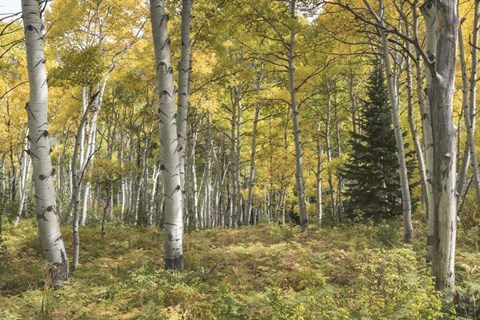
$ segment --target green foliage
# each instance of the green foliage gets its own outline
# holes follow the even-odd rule
[[[461,252],[459,258],[463,262],[456,264],[456,277],[457,285],[455,289],[455,307],[454,305],[455,315],[460,319],[480,319],[480,273],[478,269],[478,247],[472,246],[474,247],[460,247]],[[476,230],[470,229],[467,234],[461,234],[464,232],[460,232],[459,237],[473,238]],[[474,249],[470,253],[468,249]],[[474,241],[471,245],[475,245]],[[461,250],[465,248],[466,250]]]
[[[101,75],[105,70],[100,48],[95,45],[82,50],[66,50],[61,57],[57,58],[58,64],[49,71],[49,82],[52,86],[79,85],[87,86],[92,85],[99,81]]]
[[[401,227],[397,226],[394,221],[392,221],[388,223],[383,223],[379,225],[375,228],[375,236],[376,240],[383,244],[385,246],[389,248],[392,248],[399,244],[400,237],[399,236],[398,231]]]
[[[376,61],[374,70],[370,76],[367,88],[367,99],[361,109],[362,134],[352,132],[352,150],[349,161],[341,171],[341,176],[345,179],[347,188],[345,193],[349,199],[346,205],[348,215],[352,220],[361,221],[372,219],[377,223],[384,219],[393,217],[402,213],[401,190],[398,172],[399,168],[396,149],[395,137],[391,117],[391,107],[389,103],[387,90],[384,81],[383,69],[380,61]]]
[[[181,273],[163,270],[162,233],[154,228],[133,228],[117,226],[109,231],[104,241],[100,240],[99,227],[87,226],[82,229],[82,251],[80,268],[73,273],[70,281],[59,291],[45,291],[43,268],[35,239],[34,224],[27,220],[16,230],[7,225],[4,245],[0,248],[1,319],[162,319],[409,319],[436,319],[441,317],[441,300],[423,263],[423,255],[413,249],[418,246],[404,246],[395,240],[395,224],[374,227],[370,225],[336,228],[317,228],[301,233],[298,227],[267,225],[229,230],[210,230],[193,232],[185,236],[185,247],[187,272]],[[479,257],[478,252],[464,253],[459,256],[459,296],[461,300],[457,309],[457,315],[471,318],[477,305],[479,271],[474,267]],[[66,243],[71,244],[71,231],[63,230]]]

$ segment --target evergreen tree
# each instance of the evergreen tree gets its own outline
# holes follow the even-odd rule
[[[399,167],[396,152],[395,137],[392,124],[391,113],[387,90],[384,81],[384,75],[381,63],[377,61],[367,84],[367,98],[360,112],[362,130],[358,133],[352,133],[352,150],[349,156],[349,161],[341,171],[341,175],[346,183],[345,194],[349,200],[346,205],[347,214],[350,219],[359,220],[373,219],[377,223],[383,219],[402,214],[401,191],[398,171]]]

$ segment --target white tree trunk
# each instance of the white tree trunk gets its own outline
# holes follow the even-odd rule
[[[476,121],[476,93],[478,62],[478,41],[480,6],[477,0],[475,6],[474,22],[472,34],[469,41],[472,48],[471,55],[471,61],[470,79],[468,78],[467,71],[465,50],[461,25],[459,28],[459,47],[462,76],[463,107],[463,111],[467,137],[463,162],[461,167],[457,184],[457,194],[458,192],[457,207],[459,208],[462,201],[464,188],[466,183],[466,179],[469,165],[469,161],[471,158],[472,170],[472,180],[474,183],[477,200],[477,204],[480,204],[480,181],[478,167],[478,160],[474,142]]]
[[[330,115],[331,107],[331,102],[330,95],[328,95],[327,106],[326,122],[325,129],[325,136],[326,148],[327,158],[328,176],[328,180],[330,192],[330,198],[332,210],[333,219],[334,223],[338,223],[339,219],[338,209],[336,201],[335,188],[334,188],[332,168],[331,167],[332,157],[332,153],[331,151],[332,147],[330,141],[330,125],[331,119]]]
[[[178,107],[177,128],[179,149],[180,165],[179,169],[182,186],[182,190],[184,188],[185,178],[185,170],[187,135],[187,117],[189,105],[190,86],[191,64],[192,63],[191,56],[190,24],[191,18],[191,0],[182,0],[181,25],[181,58],[178,65]]]
[[[19,198],[19,205],[16,218],[15,219],[14,226],[17,227],[22,215],[25,204],[27,200],[29,175],[31,164],[31,160],[30,156],[26,153],[22,152],[21,168],[19,186],[20,197]],[[24,143],[24,150],[29,150],[28,129],[27,130],[27,136]]]
[[[30,88],[30,99],[26,106],[28,121],[30,146],[29,153],[32,159],[33,173],[33,179],[35,190],[35,208],[38,225],[38,230],[42,253],[50,265],[48,271],[51,284],[55,287],[59,286],[68,279],[68,262],[58,222],[53,179],[53,173],[50,155],[50,139],[48,131],[48,92],[46,68],[46,61],[43,46],[44,27],[41,20],[39,2],[35,0],[22,0],[22,16],[24,24],[26,44],[28,73]]]
[[[318,133],[317,142],[317,168],[316,173],[317,195],[317,214],[318,224],[321,225],[322,223],[323,217],[323,213],[322,190],[322,175],[321,177],[322,169],[322,156],[323,150],[321,140],[321,127],[319,122],[317,129],[317,135]]]
[[[479,24],[480,20],[480,5],[479,1],[475,1],[474,14],[474,24],[472,32],[471,43],[472,52],[471,53],[471,70],[469,82],[469,98],[470,132],[471,140],[470,149],[472,160],[472,165],[477,199],[477,203],[480,207],[480,179],[478,169],[478,162],[474,143],[476,120],[476,98],[477,88],[478,54],[478,38],[480,26]],[[461,39],[462,43],[463,39]]]
[[[80,122],[75,141],[74,152],[72,158],[71,172],[72,186],[72,196],[71,203],[73,206],[72,233],[73,232],[72,238],[73,256],[73,270],[77,269],[79,265],[80,239],[79,230],[79,220],[80,190],[86,163],[82,162],[81,153],[81,149],[83,138],[84,126],[88,118],[88,106],[83,110],[83,114]]]
[[[256,147],[257,129],[258,121],[260,110],[260,103],[258,100],[255,109],[253,124],[252,135],[251,155],[250,160],[250,167],[248,185],[248,195],[246,211],[246,223],[249,224],[252,219],[253,192],[254,181],[255,175],[255,165]],[[257,96],[260,89],[261,74],[260,79],[257,88]]]
[[[183,230],[182,191],[179,173],[179,153],[176,120],[176,115],[174,105],[174,97],[173,72],[170,61],[170,40],[168,36],[167,28],[168,16],[165,11],[165,5],[163,0],[150,0],[150,9],[156,62],[155,64],[160,103],[158,111],[159,127],[160,136],[163,183],[165,203],[165,268],[183,271],[184,267],[183,244]]]
[[[456,51],[458,32],[457,1],[453,0],[440,1],[436,0],[426,0],[421,9],[425,20],[428,50],[427,55],[432,62],[427,62],[427,70],[430,74],[431,83],[426,92],[429,98],[432,120],[433,146],[434,152],[433,185],[434,201],[433,205],[434,221],[432,265],[432,273],[435,278],[435,285],[438,290],[445,290],[446,298],[452,300],[455,276],[454,268],[456,237],[456,190],[455,186],[456,174],[456,167],[455,128],[453,122],[453,110],[452,106],[453,100],[456,63]],[[429,50],[434,47],[435,53]]]
[[[402,199],[403,213],[404,237],[404,242],[411,242],[413,239],[413,228],[411,214],[411,199],[408,178],[408,174],[405,156],[405,151],[400,121],[399,98],[390,62],[390,54],[388,46],[388,40],[386,34],[381,30],[383,56],[385,65],[387,87],[392,108],[391,108],[397,152]]]
[[[290,104],[292,111],[292,118],[295,150],[296,178],[296,183],[300,220],[300,225],[302,230],[306,230],[308,226],[308,218],[305,199],[303,171],[302,146],[300,134],[299,116],[299,109],[296,96],[297,90],[295,82],[295,67],[294,63],[295,59],[295,41],[296,33],[293,26],[290,35],[290,41],[288,47],[288,70],[289,82]],[[290,15],[292,19],[296,19],[295,6],[295,1],[292,1],[290,11]]]
[[[393,122],[399,168],[399,172],[402,198],[404,232],[404,242],[411,242],[413,239],[413,227],[411,217],[411,199],[408,180],[408,175],[405,156],[405,150],[400,122],[399,101],[399,97],[395,83],[395,76],[392,70],[390,59],[390,53],[388,37],[383,28],[379,28],[379,31],[381,39],[381,47],[385,70],[388,94],[391,105],[392,122]],[[380,12],[377,14],[369,4],[367,0],[364,0],[373,16],[382,27],[385,27],[383,13],[384,7],[383,0],[379,0],[379,4]]]

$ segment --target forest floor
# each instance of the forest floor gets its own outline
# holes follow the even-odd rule
[[[420,222],[416,226],[417,239],[410,246],[402,243],[400,223],[383,224],[379,226],[363,225],[336,227],[311,227],[303,233],[295,226],[262,225],[235,229],[217,229],[191,232],[185,236],[185,274],[163,271],[163,257],[162,232],[155,228],[136,228],[110,224],[102,241],[99,226],[88,226],[81,228],[81,267],[70,274],[71,278],[62,289],[54,291],[45,287],[45,265],[39,253],[34,220],[25,220],[16,228],[5,226],[0,248],[0,319],[344,319],[435,319],[444,317],[454,319],[480,319],[480,227],[458,230],[457,273],[458,296],[456,308],[442,306],[439,294],[435,291],[425,263],[425,231]],[[70,253],[72,234],[69,227],[64,227],[63,234]]]

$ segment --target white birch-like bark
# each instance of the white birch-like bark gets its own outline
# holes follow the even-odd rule
[[[174,98],[173,71],[170,61],[170,40],[168,36],[167,28],[168,16],[165,11],[165,5],[163,0],[150,0],[150,10],[154,44],[156,76],[160,102],[158,114],[161,150],[161,166],[163,178],[163,182],[165,205],[165,268],[183,271],[184,267],[183,244],[183,228],[182,193],[181,183],[179,173],[179,153],[176,120],[176,115],[174,105]]]
[[[478,69],[478,38],[480,26],[480,5],[479,1],[475,1],[474,12],[474,23],[472,33],[471,41],[470,45],[472,49],[471,54],[471,67],[469,83],[469,104],[470,126],[469,128],[471,140],[470,149],[472,160],[472,164],[473,178],[475,183],[475,187],[477,199],[477,204],[480,205],[480,180],[476,150],[474,143],[476,120],[476,112],[477,83],[478,79],[477,75]],[[459,40],[463,42],[463,37]]]
[[[417,157],[418,167],[421,185],[422,191],[423,196],[424,194],[424,200],[425,208],[428,210],[427,183],[428,185],[425,164],[425,160],[423,151],[416,127],[413,113],[414,99],[413,83],[412,70],[411,59],[407,56],[406,62],[407,82],[407,93],[408,115],[408,120],[409,126]]]
[[[423,58],[420,51],[416,46],[415,50],[416,54],[415,66],[417,83],[416,81],[417,88],[416,92],[420,110],[422,123],[423,148],[425,159],[426,191],[425,198],[425,202],[427,209],[427,219],[428,221],[426,251],[426,260],[428,264],[431,260],[432,255],[433,233],[433,175],[433,148],[432,119],[430,111],[430,104],[428,96],[425,92],[427,92],[431,82],[431,76],[427,69],[426,76],[426,88],[423,87],[424,79],[423,67],[422,64]],[[418,14],[417,10],[418,0],[417,0],[412,4],[413,22],[413,36],[418,39]],[[431,38],[426,41],[427,49],[431,52],[436,52],[435,42]]]
[[[387,89],[391,106],[392,122],[393,122],[399,168],[399,175],[401,188],[403,215],[404,239],[405,242],[411,242],[413,239],[413,227],[411,215],[411,199],[408,178],[408,174],[405,156],[405,150],[400,122],[399,97],[395,83],[395,76],[393,72],[390,60],[390,56],[389,41],[387,35],[384,30],[385,28],[383,12],[384,8],[383,0],[379,0],[379,14],[377,14],[369,4],[367,0],[363,0],[373,16],[382,27],[378,29],[380,34],[382,55],[384,64],[387,85]]]
[[[250,160],[250,167],[248,185],[248,195],[246,211],[246,221],[248,225],[252,219],[253,192],[254,181],[255,175],[255,165],[256,147],[257,129],[258,121],[260,110],[260,103],[261,102],[257,101],[254,114],[253,126],[252,133],[252,140]],[[257,95],[259,94],[262,75],[260,75],[259,81],[257,87]]]
[[[154,165],[153,169],[152,178],[152,188],[150,200],[149,210],[149,214],[152,219],[154,217],[155,210],[154,212],[155,205],[155,202],[157,198],[157,194],[158,180],[161,173],[160,169],[159,171],[157,165]],[[151,225],[152,225],[152,221],[151,219],[150,224]]]
[[[412,220],[411,199],[408,178],[408,174],[405,156],[405,150],[400,120],[399,101],[399,97],[395,83],[393,72],[391,68],[387,35],[383,32],[381,32],[382,42],[382,49],[384,58],[387,86],[387,87],[392,108],[392,119],[393,121],[397,152],[397,156],[399,167],[399,171],[402,199],[403,216],[404,238],[404,242],[410,242],[413,240],[413,227]]]
[[[478,59],[478,41],[480,6],[477,0],[474,7],[474,19],[472,35],[469,42],[472,48],[471,55],[471,61],[470,79],[467,70],[465,49],[462,32],[462,26],[459,26],[459,53],[462,75],[463,111],[467,138],[465,149],[464,156],[457,183],[457,208],[459,209],[462,202],[466,181],[469,164],[469,160],[471,160],[472,170],[472,182],[474,183],[477,201],[480,205],[480,181],[478,167],[478,160],[474,143],[476,120],[476,102]]]
[[[244,224],[243,199],[241,189],[240,173],[241,151],[241,140],[242,118],[242,108],[243,110],[242,100],[243,90],[240,84],[238,95],[237,115],[236,126],[236,132],[235,167],[235,178],[236,182],[235,186],[236,188],[235,192],[237,195],[237,200],[235,204],[238,218],[237,219],[240,226]]]
[[[331,102],[330,95],[328,95],[327,106],[326,122],[325,129],[326,155],[327,154],[328,178],[329,187],[330,191],[330,198],[334,223],[338,223],[339,219],[338,209],[336,201],[335,190],[333,180],[333,176],[332,169],[330,165],[332,161],[332,155],[331,148],[332,150],[330,139],[330,126],[331,118],[330,114],[331,108]]]
[[[334,111],[335,133],[335,140],[337,152],[337,158],[341,158],[342,154],[342,150],[340,140],[341,142],[340,135],[340,122],[338,116],[338,107],[337,96],[335,92],[334,97]],[[342,179],[337,172],[337,180],[338,178],[337,187],[337,204],[339,217],[344,220],[343,197],[343,187],[344,185]]]
[[[295,150],[296,180],[297,195],[299,208],[300,222],[301,229],[305,231],[308,226],[308,218],[305,199],[303,171],[302,146],[300,134],[299,116],[299,108],[296,95],[297,91],[295,80],[295,58],[296,32],[294,27],[292,25],[290,32],[290,40],[288,44],[288,74],[289,82],[290,104],[292,111],[292,118]],[[296,2],[291,0],[290,15],[292,20],[296,19]]]
[[[20,175],[19,188],[20,195],[19,200],[19,205],[14,223],[14,226],[17,227],[22,215],[25,204],[27,200],[28,190],[28,183],[31,164],[31,159],[27,152],[22,152],[21,163]],[[25,151],[29,149],[28,130],[27,128],[27,135],[24,142],[24,149]]]
[[[181,57],[178,66],[178,107],[177,128],[180,163],[179,170],[183,191],[185,182],[185,168],[187,141],[187,117],[189,106],[191,67],[192,62],[191,55],[190,25],[191,17],[191,0],[182,0],[181,23]]]
[[[73,232],[72,238],[73,256],[73,269],[76,270],[79,265],[80,239],[79,230],[79,220],[80,190],[83,176],[86,164],[84,161],[82,164],[81,149],[83,138],[84,126],[88,118],[88,104],[83,113],[75,140],[74,152],[72,158],[71,174],[72,184],[72,197],[71,202],[73,206],[72,233]]]
[[[28,117],[29,136],[30,144],[29,154],[32,159],[33,175],[33,180],[35,191],[35,208],[38,225],[38,231],[42,253],[49,264],[48,274],[52,285],[56,288],[68,279],[68,262],[63,241],[59,228],[53,178],[53,170],[50,155],[50,139],[48,131],[48,90],[46,68],[46,62],[43,45],[44,28],[41,18],[38,0],[22,0],[22,15],[25,33],[28,72],[30,91],[29,101],[26,106]]]
[[[317,167],[316,174],[317,196],[317,214],[318,224],[321,225],[322,223],[323,217],[323,213],[322,190],[322,175],[321,177],[322,169],[322,156],[323,150],[321,140],[321,134],[320,136],[321,129],[320,122],[317,127],[317,135],[318,133],[317,142]]]
[[[432,121],[434,159],[433,174],[433,213],[434,217],[432,263],[432,273],[435,278],[435,285],[438,290],[444,290],[447,299],[452,300],[455,277],[454,269],[457,220],[456,203],[456,158],[455,137],[456,129],[453,123],[453,101],[456,65],[456,50],[458,33],[457,0],[426,0],[421,8],[425,20],[427,44],[427,55],[430,61],[426,61],[427,69],[431,82],[426,91],[429,98]],[[429,50],[435,48],[435,53]]]

